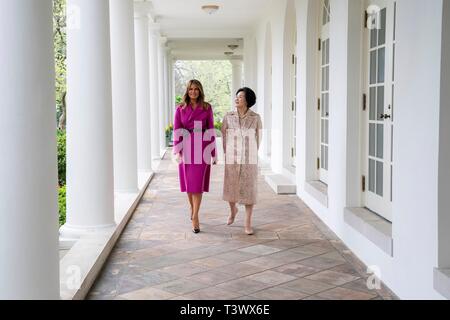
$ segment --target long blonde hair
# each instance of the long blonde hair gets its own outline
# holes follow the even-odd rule
[[[182,99],[182,103],[181,105],[183,109],[188,106],[191,102],[189,95],[189,90],[192,85],[195,85],[199,90],[199,96],[197,100],[198,103],[202,106],[204,110],[206,110],[211,107],[209,103],[205,102],[205,97],[203,87],[200,81],[195,79],[191,79],[193,80],[188,81],[185,93]]]

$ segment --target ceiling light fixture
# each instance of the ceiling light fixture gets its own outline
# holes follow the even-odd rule
[[[200,8],[210,15],[216,12],[219,8],[219,6],[217,5],[204,5]]]
[[[224,52],[225,55],[229,56],[235,54],[232,52]]]
[[[229,48],[234,51],[234,50],[238,48],[239,46],[235,44],[230,44],[232,45],[228,45]]]

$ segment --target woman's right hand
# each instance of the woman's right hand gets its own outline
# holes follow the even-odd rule
[[[175,157],[176,162],[179,164],[182,162],[182,158],[180,153],[177,153]]]

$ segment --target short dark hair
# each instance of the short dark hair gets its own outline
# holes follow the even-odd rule
[[[255,92],[251,89],[247,87],[242,87],[244,88],[240,88],[236,93],[237,96],[240,92],[244,92],[245,94],[245,98],[247,103],[247,107],[250,108],[255,105],[256,101],[256,96]]]

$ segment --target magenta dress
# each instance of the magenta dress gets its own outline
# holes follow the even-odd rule
[[[190,104],[184,108],[182,106],[178,106],[175,113],[173,134],[174,146],[173,148],[174,154],[180,153],[182,157],[182,161],[179,165],[179,174],[180,188],[181,192],[194,193],[198,193],[209,192],[209,188],[211,164],[212,158],[216,156],[215,134],[213,112],[211,105],[205,110],[200,104],[194,109]]]

